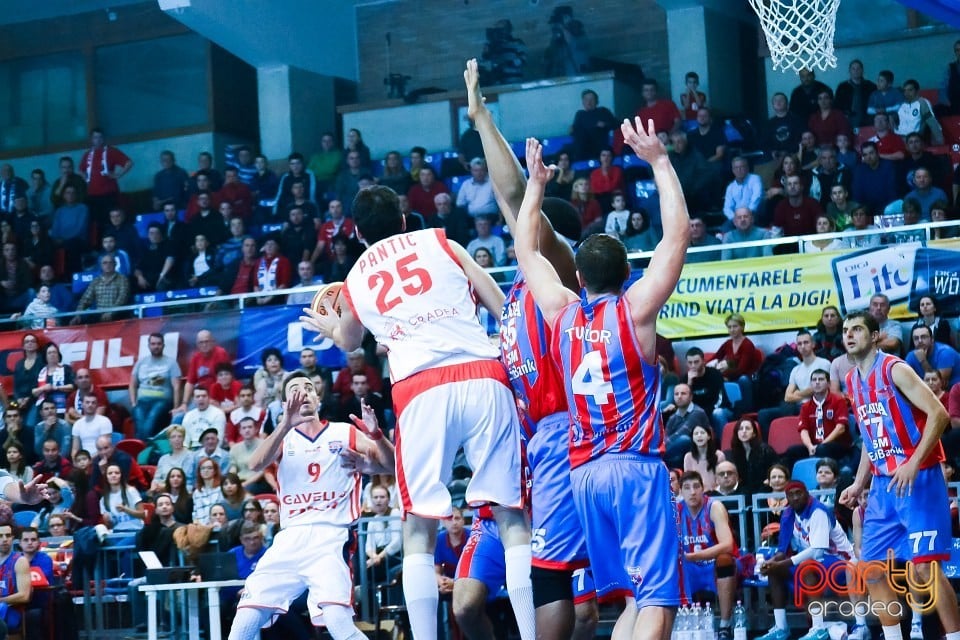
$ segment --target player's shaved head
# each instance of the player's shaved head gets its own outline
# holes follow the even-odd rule
[[[589,237],[582,243],[575,256],[575,263],[583,285],[590,294],[614,293],[619,294],[629,274],[629,267],[626,250],[622,242],[606,234],[596,234]]]
[[[352,211],[356,227],[363,239],[371,245],[385,238],[393,236],[403,232],[404,226],[397,194],[388,187],[376,185],[360,190],[354,200]]]

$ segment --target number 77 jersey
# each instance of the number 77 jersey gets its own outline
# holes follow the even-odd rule
[[[477,317],[477,301],[470,282],[441,229],[427,229],[399,235],[382,240],[364,251],[346,278],[341,293],[354,315],[388,351],[391,379],[395,382],[430,368],[498,358],[498,350],[489,340]]]
[[[603,295],[589,303],[582,300],[566,306],[555,320],[551,349],[561,366],[571,419],[570,460],[573,468],[608,453],[631,453],[660,456],[663,452],[663,428],[657,399],[660,385],[659,367],[646,362],[638,344],[626,299],[612,295]]]

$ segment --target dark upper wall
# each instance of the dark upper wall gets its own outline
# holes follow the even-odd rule
[[[568,5],[574,7],[574,17],[585,23],[592,56],[641,65],[646,75],[656,78],[662,86],[668,87],[669,69],[665,12],[652,0],[598,0],[588,3],[548,0],[402,0],[399,2],[357,7],[357,22],[360,75],[358,97],[360,102],[385,99],[388,91],[382,80],[388,74],[386,34],[391,33],[392,72],[413,76],[407,90],[428,87],[455,90],[461,88],[463,64],[468,57],[480,57],[485,39],[485,30],[500,18],[510,18],[515,36],[523,40],[528,50],[525,80],[542,78],[543,55],[550,38],[549,18],[555,6]]]

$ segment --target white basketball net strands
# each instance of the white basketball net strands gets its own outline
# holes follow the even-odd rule
[[[773,69],[784,71],[792,70],[798,72],[803,68],[825,70],[829,67],[836,67],[837,61],[834,50],[835,21],[840,0],[749,0],[753,9],[759,17],[770,53]]]

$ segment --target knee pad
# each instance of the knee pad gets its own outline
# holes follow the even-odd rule
[[[736,572],[736,564],[732,555],[724,553],[717,557],[715,561],[715,574],[717,579],[720,579],[734,577]]]
[[[533,593],[534,607],[538,608],[556,601],[573,599],[573,591],[572,584],[573,572],[568,570],[556,570],[533,566],[531,570],[531,580]]]

